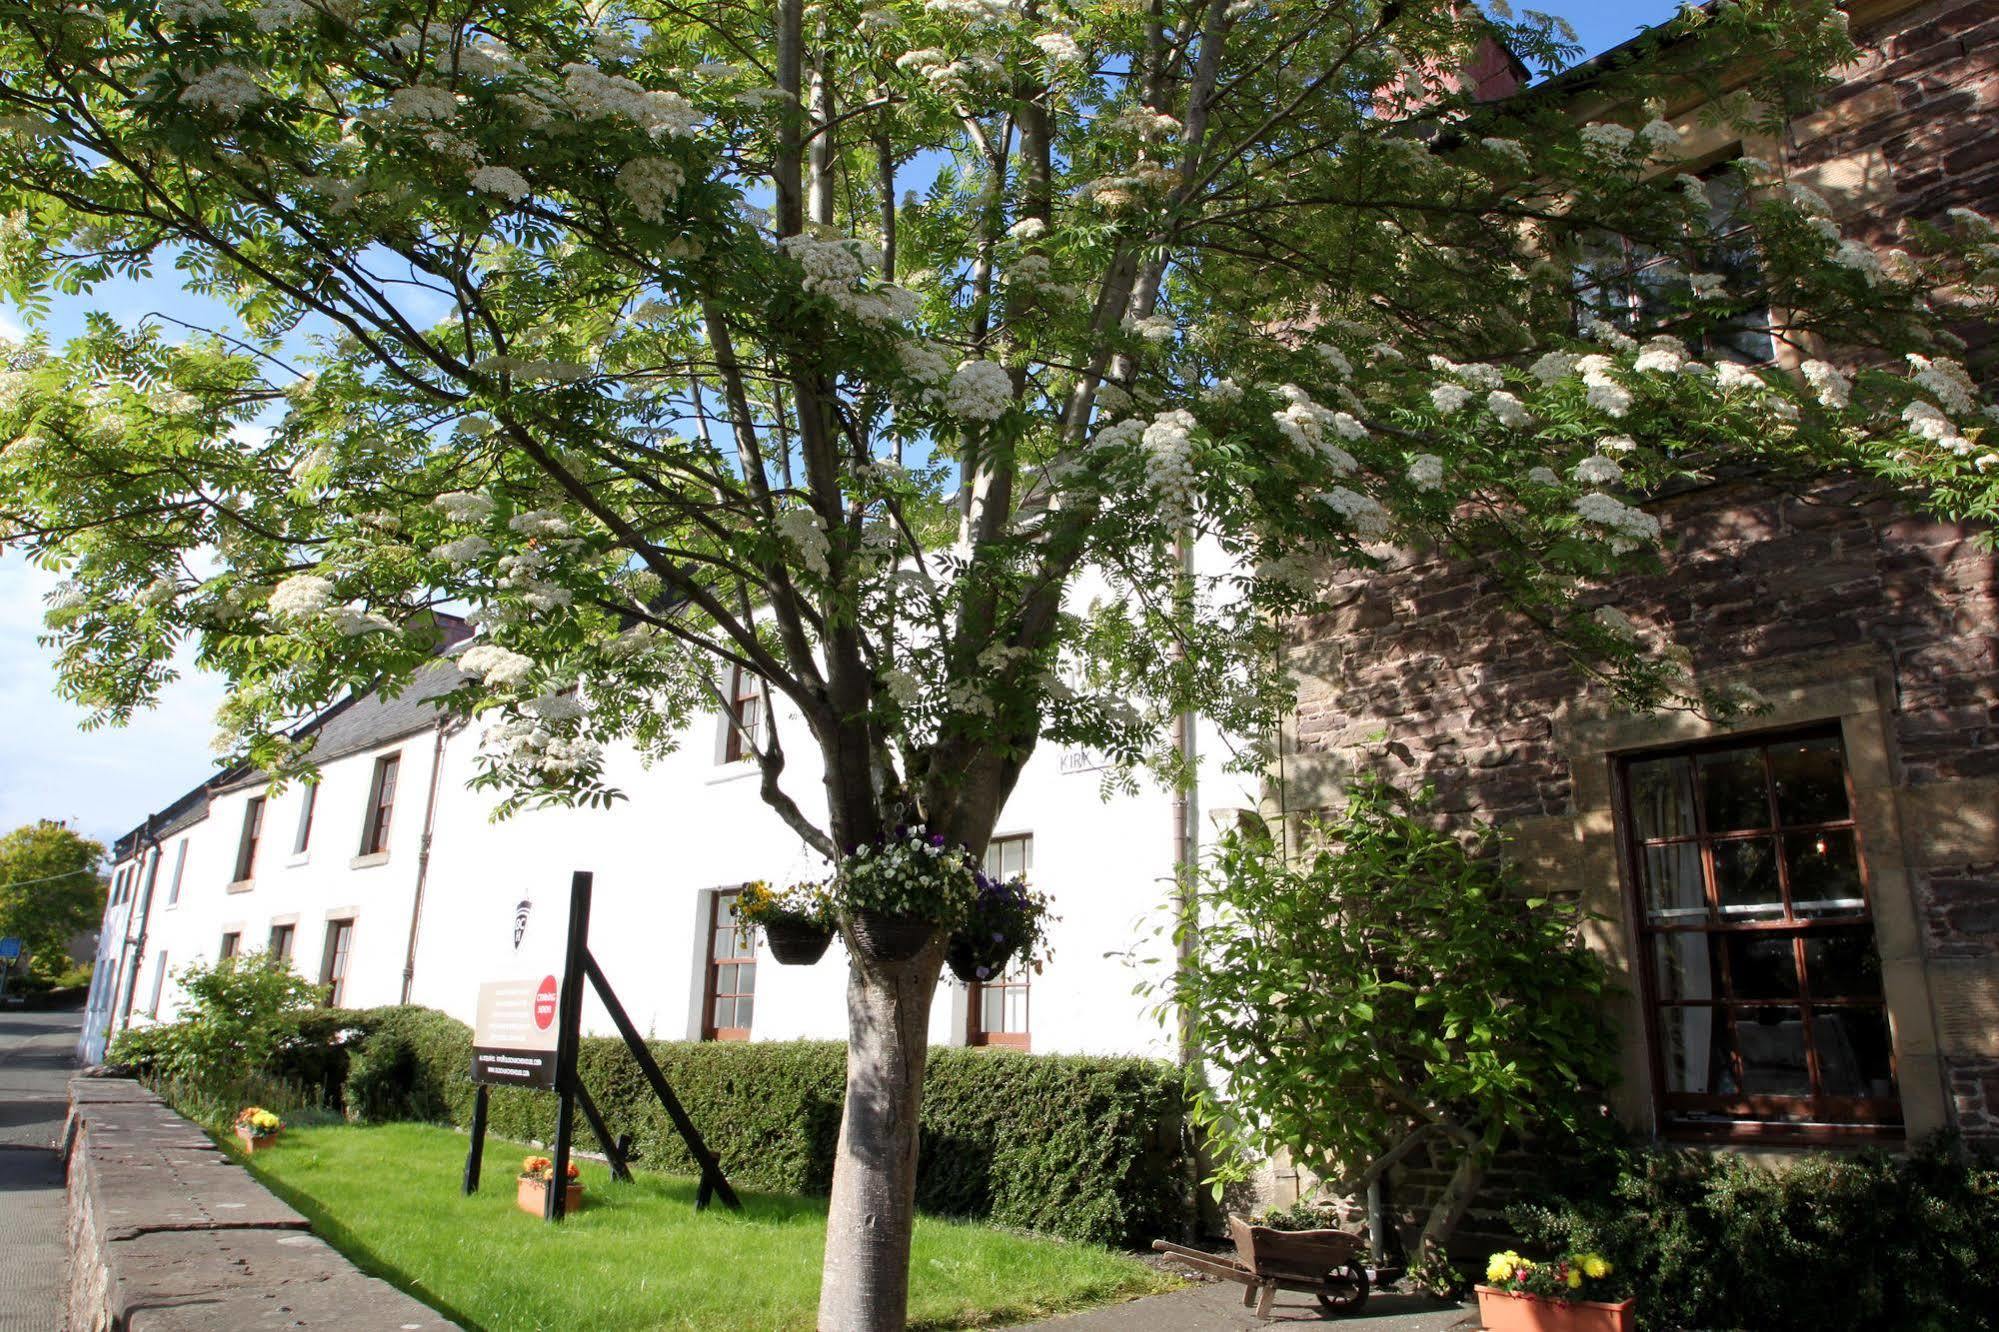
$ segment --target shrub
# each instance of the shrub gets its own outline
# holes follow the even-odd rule
[[[1166,1065],[1141,1059],[1022,1055],[1010,1052],[939,1049],[931,1051],[923,1113],[917,1202],[926,1209],[1101,1243],[1134,1243],[1177,1229],[1191,1202],[1184,1194],[1180,1074]],[[844,1090],[845,1048],[833,1042],[655,1043],[649,1046],[677,1095],[732,1181],[744,1187],[805,1195],[829,1192]],[[472,1033],[463,1023],[433,1010],[407,1007],[369,1010],[327,1027],[347,1033],[344,1102],[350,1116],[369,1121],[413,1117],[469,1125],[475,1088],[468,1078]],[[588,1037],[579,1050],[579,1072],[614,1133],[632,1133],[636,1155],[650,1168],[689,1175],[695,1165],[622,1041]],[[494,1088],[489,1101],[489,1128],[496,1135],[543,1143],[553,1138],[556,1098],[520,1088]],[[579,1146],[595,1147],[579,1116]]]
[[[1775,1170],[1723,1153],[1645,1149],[1616,1151],[1579,1176],[1588,1182],[1572,1196],[1512,1207],[1508,1217],[1534,1250],[1594,1249],[1611,1260],[1615,1278],[1639,1299],[1640,1324],[1650,1332],[1742,1327],[1764,1332],[1860,1332],[1864,1329],[1935,1332],[1999,1328],[1999,1171],[1961,1154],[1948,1139],[1934,1138],[1902,1156],[1821,1153]]]
[[[277,1053],[296,1037],[305,1016],[311,1012],[319,988],[261,952],[220,960],[211,966],[191,965],[174,974],[188,998],[181,1020],[168,1025],[123,1033],[110,1052],[112,1063],[143,1063],[149,1076],[184,1086],[205,1099],[226,1100],[240,1094],[253,1077],[266,1072]]]

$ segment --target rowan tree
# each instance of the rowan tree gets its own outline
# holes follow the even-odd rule
[[[96,0],[0,0],[0,282],[30,314],[160,269],[234,311],[226,329],[97,314],[70,344],[14,347],[0,392],[0,538],[67,572],[48,619],[65,690],[113,719],[157,696],[184,641],[231,682],[231,753],[279,775],[311,765],[287,728],[347,687],[397,687],[431,659],[435,608],[471,605],[480,631],[452,706],[487,716],[488,780],[509,802],[608,800],[604,746],[656,753],[740,671],[804,718],[754,743],[769,805],[830,862],[916,823],[976,856],[1037,744],[1090,745],[1127,766],[1160,759],[1166,718],[1196,708],[1243,737],[1264,734],[1288,701],[1275,626],[1313,608],[1326,562],[1375,564],[1395,541],[1475,551],[1526,616],[1638,703],[1690,691],[1594,594],[1604,576],[1645,560],[1658,532],[1632,496],[1720,456],[1868,470],[1957,515],[1993,512],[1983,407],[1935,329],[1937,292],[1975,303],[1994,253],[1982,218],[1942,218],[1889,260],[1841,238],[1823,202],[1752,163],[1736,170],[1759,265],[1716,268],[1711,196],[1669,169],[1676,133],[1643,107],[1706,77],[1668,55],[1618,93],[1621,120],[1581,124],[1550,98],[1478,106],[1453,73],[1492,39],[1543,69],[1574,56],[1557,21],[1437,0],[1268,5],[1234,0]],[[848,1094],[833,1189],[820,1323],[844,1331],[902,1325],[926,1024],[943,930],[914,961],[853,963]],[[1745,0],[1679,21],[1711,25],[1757,79],[1718,113],[1749,121],[1789,110],[1850,47],[1830,3]],[[1578,326],[1574,257],[1605,233],[1628,235],[1683,265],[1658,327]],[[1767,307],[1786,310],[1786,340],[1848,349],[1869,368],[1792,377],[1708,356],[1706,335]],[[803,747],[819,790],[801,795],[786,756]]]

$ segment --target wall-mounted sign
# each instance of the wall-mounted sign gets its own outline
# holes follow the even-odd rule
[[[1094,750],[1086,748],[1076,748],[1062,751],[1059,762],[1059,771],[1064,774],[1071,774],[1102,770],[1107,766],[1107,760],[1103,755]]]

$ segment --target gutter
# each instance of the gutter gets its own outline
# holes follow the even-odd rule
[[[449,717],[440,717],[435,725],[433,751],[413,894],[411,914],[399,1002],[407,1006],[411,1001],[418,939],[433,839],[434,821],[440,785],[442,761],[445,741],[450,724]]]
[[[107,1024],[107,1054],[111,1038],[128,1029],[147,940],[151,909],[162,856],[154,828],[155,816],[150,814],[145,822],[143,837],[146,851],[142,853],[141,864],[147,866],[136,939],[129,932],[124,943],[132,949],[123,982],[124,997],[118,1003],[119,1011],[114,1021]]]

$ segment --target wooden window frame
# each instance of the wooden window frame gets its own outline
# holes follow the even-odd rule
[[[725,730],[723,750],[725,764],[755,760],[768,732],[768,709],[763,680],[739,667],[731,671],[728,715],[724,718]]]
[[[708,1041],[746,1041],[750,1039],[754,1021],[755,977],[758,961],[755,934],[751,931],[747,937],[738,932],[725,913],[725,905],[740,894],[738,889],[724,889],[708,893],[707,922],[702,951],[703,983],[702,1039]],[[724,996],[736,1002],[746,998],[752,1002],[752,1025],[720,1027],[716,1021],[718,1001]],[[719,989],[720,969],[723,965],[738,968],[736,986],[725,995]],[[742,967],[750,968],[751,984],[748,990],[742,989],[740,979]],[[726,957],[717,957],[717,948],[726,941],[737,951]]]
[[[967,987],[966,1044],[970,1046],[1030,1050],[1032,1035],[1032,1006],[1031,975],[1015,960],[999,976],[987,981],[970,982]],[[998,992],[1002,1012],[1006,1005],[1005,992],[1019,990],[1026,1021],[1021,1031],[989,1030],[982,1021],[988,992]],[[1026,848],[1024,873],[1031,873],[1033,833],[993,837],[987,847],[987,873],[1004,872],[993,867],[992,856],[1007,844],[1023,844]]]
[[[292,958],[296,940],[296,926],[295,921],[271,925],[267,943],[267,954],[274,959],[282,960],[289,964]]]
[[[351,960],[356,918],[351,916],[328,918],[323,937],[319,984],[324,990],[323,1004],[328,1007],[340,1007],[345,996],[344,991],[347,970]]]
[[[241,930],[229,930],[222,933],[218,949],[218,961],[224,960],[239,956],[241,951]]]
[[[303,782],[302,806],[296,830],[292,855],[303,856],[309,851],[315,813],[319,782]]]
[[[388,838],[393,825],[393,814],[400,776],[400,751],[377,758],[373,767],[359,854],[362,858],[388,854]]]
[[[1664,1134],[1675,1139],[1825,1142],[1903,1137],[1903,1116],[1900,1061],[1891,1036],[1887,1057],[1895,1092],[1889,1098],[1829,1096],[1818,1090],[1820,1056],[1813,1026],[1815,1008],[1875,1008],[1889,1025],[1888,999],[1813,998],[1804,954],[1805,940],[1814,934],[1875,925],[1874,898],[1845,738],[1837,722],[1768,732],[1720,736],[1691,743],[1620,753],[1615,759],[1613,783],[1620,847],[1630,897],[1655,1114]],[[1815,1090],[1804,1096],[1674,1092],[1669,1089],[1660,1016],[1668,1008],[1721,1009],[1729,1032],[1735,1084],[1743,1085],[1740,1049],[1731,1038],[1738,1009],[1794,1009],[1800,1014],[1807,1071]],[[1692,807],[1694,833],[1641,840],[1631,796],[1631,767],[1656,760],[1684,759],[1697,765],[1701,755],[1752,750],[1760,755],[1769,823],[1758,827],[1712,832],[1695,767]],[[1729,949],[1722,947],[1716,960],[1717,992],[1704,1001],[1663,1000],[1653,942],[1659,935],[1696,934],[1710,938],[1762,934],[1789,935],[1799,991],[1789,999],[1740,999],[1731,994]],[[1843,913],[1801,917],[1793,914],[1789,864],[1783,849],[1787,835],[1846,831],[1852,836],[1861,905]],[[1847,806],[1845,818],[1811,823],[1786,824],[1779,808],[1770,749],[1789,743],[1829,739],[1837,745]],[[1777,919],[1727,919],[1720,910],[1714,855],[1715,844],[1770,838],[1781,909]],[[1698,925],[1659,925],[1647,910],[1645,847],[1689,844],[1697,848],[1706,915]]]
[[[251,796],[246,802],[233,882],[248,883],[254,880],[256,861],[260,846],[267,798],[263,795]]]

